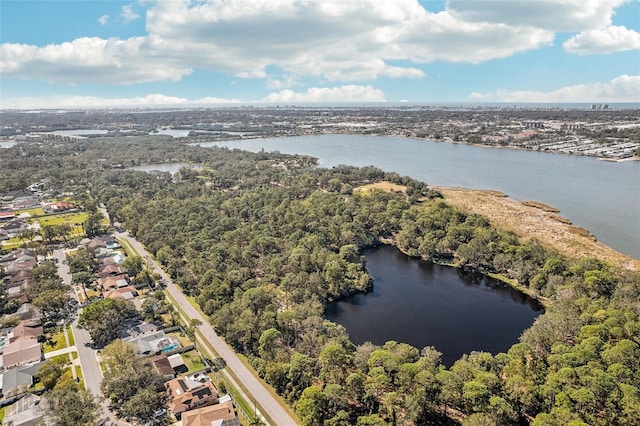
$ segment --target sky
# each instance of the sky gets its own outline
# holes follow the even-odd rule
[[[584,102],[595,103],[640,102],[640,0],[130,0],[0,0],[0,109],[156,107],[206,107],[233,104],[272,104],[400,102],[420,103],[457,102]]]

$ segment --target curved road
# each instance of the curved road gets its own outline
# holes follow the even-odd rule
[[[265,387],[247,368],[237,356],[232,348],[217,335],[209,323],[207,318],[203,317],[190,303],[178,287],[173,283],[171,279],[138,241],[126,233],[116,233],[117,237],[124,239],[145,259],[149,260],[149,265],[167,282],[166,289],[182,310],[189,318],[200,320],[202,324],[199,328],[200,333],[217,353],[221,357],[225,360],[227,368],[231,370],[242,384],[251,397],[247,402],[254,401],[267,416],[278,426],[294,426],[298,424],[269,392]]]

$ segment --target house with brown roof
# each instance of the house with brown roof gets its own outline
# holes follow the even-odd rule
[[[19,339],[5,347],[2,355],[0,364],[5,370],[15,366],[28,364],[38,362],[42,360],[42,351],[40,343],[35,339],[28,338],[26,339]]]
[[[32,275],[31,271],[26,270],[24,271],[19,271],[8,277],[8,282],[7,287],[19,286],[26,283],[29,284],[32,280]]]
[[[32,320],[22,320],[12,331],[11,336],[9,339],[10,343],[12,343],[19,339],[37,339],[44,334],[43,327],[38,321]]]
[[[10,220],[1,227],[5,232],[7,232],[9,236],[17,235],[26,230],[29,229],[29,225],[23,219],[15,218]]]
[[[93,249],[98,250],[96,249],[105,248],[106,250],[106,244],[103,240],[98,237],[94,237],[87,245],[87,248]]]
[[[200,375],[197,377],[192,376],[186,377],[180,377],[169,381],[164,385],[168,395],[168,401],[169,407],[173,414],[179,419],[184,412],[209,405],[217,404],[219,400],[218,394],[210,379],[205,375]]]
[[[230,401],[227,402],[201,408],[186,412],[182,416],[182,426],[240,426],[240,422],[234,410],[233,403]]]
[[[20,257],[25,255],[30,256],[34,259],[36,258],[36,254],[35,251],[28,249],[24,248],[20,248],[22,249],[15,250],[6,255],[0,257],[0,263],[5,263],[12,262],[19,258]]]
[[[118,266],[113,263],[114,264],[109,264],[102,266],[97,274],[99,278],[106,278],[119,275],[122,272]]]
[[[125,287],[129,285],[126,274],[118,274],[120,275],[110,276],[105,278],[101,278],[97,280],[98,284],[102,287],[104,291]]]
[[[175,378],[176,374],[173,368],[166,355],[167,354],[159,354],[161,355],[156,355],[149,358],[149,361],[154,370],[166,380],[170,380]]]

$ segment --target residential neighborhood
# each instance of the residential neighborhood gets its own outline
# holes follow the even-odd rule
[[[193,341],[194,327],[183,320],[163,293],[162,280],[131,247],[123,246],[114,233],[109,233],[109,221],[100,219],[98,226],[88,229],[86,223],[91,215],[80,203],[48,199],[40,190],[43,185],[34,184],[24,191],[2,194],[0,209],[0,238],[3,250],[0,260],[2,314],[0,336],[0,417],[6,426],[49,424],[51,412],[47,399],[51,392],[59,387],[76,386],[91,391],[101,410],[100,417],[104,424],[119,424],[238,425],[242,424],[232,397],[220,389],[225,389],[224,381],[208,355],[202,355]],[[159,396],[163,407],[156,408],[149,418],[137,418],[112,401],[117,392],[105,385],[110,363],[102,354],[109,351],[110,344],[98,344],[95,338],[84,343],[78,321],[83,311],[106,300],[118,300],[133,308],[129,316],[117,322],[115,340],[123,344],[164,383]],[[96,363],[101,378],[90,378],[86,359]],[[81,354],[87,349],[93,352],[93,360]],[[57,372],[52,383],[49,375],[52,369]]]

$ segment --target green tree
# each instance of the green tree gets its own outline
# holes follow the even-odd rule
[[[133,304],[129,301],[121,299],[102,299],[91,303],[82,311],[79,317],[78,324],[81,328],[85,328],[90,334],[95,345],[101,347],[116,339],[121,330],[125,327],[125,320],[136,316],[137,312]]]
[[[37,378],[47,390],[52,390],[56,385],[58,381],[63,374],[63,366],[64,362],[59,361],[54,358],[46,361],[40,368],[37,374]]]
[[[98,417],[98,405],[90,394],[85,390],[74,384],[54,389],[46,393],[46,397],[49,404],[49,410],[50,424],[57,426],[91,426],[99,424]]]

